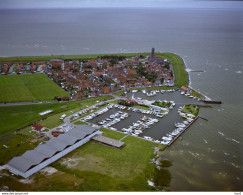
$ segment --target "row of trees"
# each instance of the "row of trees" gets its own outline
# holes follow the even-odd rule
[[[134,106],[136,104],[133,102],[129,102],[125,100],[120,100],[119,99],[118,104],[130,107]]]

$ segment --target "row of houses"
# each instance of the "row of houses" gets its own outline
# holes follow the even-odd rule
[[[52,67],[47,74],[50,78],[60,86],[71,94],[72,99],[79,99],[85,97],[89,97],[96,96],[102,94],[107,94],[118,90],[131,88],[132,87],[143,87],[160,86],[169,82],[173,82],[173,78],[172,71],[168,65],[170,61],[160,58],[156,57],[152,58],[135,56],[134,58],[121,60],[114,64],[111,63],[112,59],[105,59],[101,58],[93,59],[85,61],[73,60],[66,61],[60,60],[53,60],[49,63],[53,66]],[[140,66],[144,67],[146,74],[153,74],[158,78],[153,81],[149,80],[146,76],[141,75],[138,71]]]
[[[15,64],[17,63],[12,63],[10,62],[6,64],[0,64],[0,73],[4,75],[5,74],[13,74],[30,73],[43,72],[46,70],[47,64],[46,66],[45,62],[38,62],[26,63],[22,62]]]

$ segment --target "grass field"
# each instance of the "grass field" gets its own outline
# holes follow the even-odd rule
[[[60,96],[67,97],[70,95],[66,92],[56,84],[43,74],[23,74],[21,75],[8,75],[0,76],[0,102],[13,102],[34,101],[49,100],[54,99],[55,96]]]

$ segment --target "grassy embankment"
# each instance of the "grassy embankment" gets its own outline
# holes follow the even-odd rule
[[[70,95],[51,80],[43,74],[24,74],[20,75],[8,75],[0,76],[0,102],[15,102],[32,101],[53,100],[55,96],[69,97]]]
[[[148,185],[147,180],[157,176],[158,172],[156,172],[154,164],[149,163],[150,159],[154,156],[152,148],[157,146],[157,144],[130,136],[129,136],[122,140],[126,145],[125,147],[119,150],[94,142],[89,142],[52,164],[51,166],[59,171],[49,176],[43,176],[43,173],[38,172],[38,173],[32,176],[33,182],[29,184],[22,183],[13,176],[9,177],[5,176],[1,177],[0,180],[4,185],[8,186],[12,189],[19,191],[100,191],[153,191],[156,189]],[[104,133],[105,136],[117,139],[124,137],[124,134],[106,129],[101,129]]]
[[[179,87],[183,86],[187,86],[188,84],[188,75],[186,71],[185,70],[185,66],[183,61],[181,57],[175,54],[171,53],[159,53],[155,55],[169,60],[173,67],[175,79],[174,83],[175,87],[181,88]]]
[[[191,90],[191,95],[195,97],[197,97],[202,100],[204,99],[204,96],[201,94],[192,89]]]
[[[114,98],[110,96],[102,96],[98,97],[76,101],[36,104],[16,106],[4,106],[0,107],[0,118],[1,116],[0,125],[0,165],[1,165],[7,162],[14,156],[20,155],[27,150],[34,148],[37,142],[33,143],[32,141],[34,137],[38,137],[39,135],[35,133],[28,131],[32,128],[28,125],[30,125],[38,121],[38,123],[46,127],[51,128],[55,127],[63,123],[59,121],[60,116],[63,114],[71,115],[70,111],[76,112],[83,109],[87,106],[91,106],[96,101],[102,101]],[[40,116],[39,113],[50,109],[54,111],[49,114],[44,116]],[[2,145],[5,145],[9,148],[6,148]],[[21,129],[16,132],[14,132],[18,129]]]

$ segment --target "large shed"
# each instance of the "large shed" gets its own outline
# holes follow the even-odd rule
[[[50,140],[45,143],[38,146],[33,150],[26,151],[22,156],[16,157],[9,161],[7,165],[9,171],[15,174],[26,178],[55,161],[72,151],[78,147],[89,141],[94,135],[103,133],[97,130],[99,129],[86,125],[80,125],[68,131],[68,132]]]

